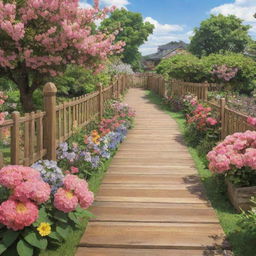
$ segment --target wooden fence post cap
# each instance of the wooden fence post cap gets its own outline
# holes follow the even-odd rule
[[[20,116],[20,112],[16,111],[14,111],[13,113],[12,111],[12,116],[15,117]]]
[[[46,83],[43,89],[43,91],[44,95],[55,94],[57,93],[57,89],[54,83],[49,82],[47,83]]]

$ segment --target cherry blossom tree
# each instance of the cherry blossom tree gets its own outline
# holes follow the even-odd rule
[[[55,76],[61,74],[65,69],[68,64],[74,64],[98,71],[103,68],[103,63],[109,56],[122,50],[124,43],[120,41],[116,43],[114,42],[117,31],[111,34],[104,31],[104,34],[98,30],[94,24],[95,20],[102,19],[115,8],[106,8],[100,11],[99,4],[99,0],[95,0],[92,8],[85,9],[79,7],[79,0],[0,0],[0,76],[5,77],[13,81],[17,86],[20,92],[20,99],[25,111],[30,111],[33,109],[32,96],[34,91]]]

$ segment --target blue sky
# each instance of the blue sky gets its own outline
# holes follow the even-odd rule
[[[155,25],[155,29],[153,35],[150,36],[148,40],[140,49],[143,55],[144,55],[156,52],[158,46],[169,42],[181,40],[189,42],[189,39],[193,33],[193,28],[200,25],[201,21],[209,17],[210,14],[217,14],[221,13],[225,15],[233,14],[244,20],[244,23],[252,26],[250,33],[255,40],[256,36],[256,19],[252,17],[256,10],[256,0],[101,0],[101,6],[109,6],[114,5],[119,8],[127,8],[128,10],[141,13],[145,21],[149,21]],[[81,5],[85,7],[89,7],[93,0],[81,0]]]

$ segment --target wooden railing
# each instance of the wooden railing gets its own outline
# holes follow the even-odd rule
[[[247,123],[248,116],[244,114],[231,109],[227,106],[225,98],[223,98],[216,102],[208,101],[208,93],[209,89],[213,90],[220,87],[218,84],[198,83],[191,83],[173,79],[165,81],[161,75],[152,73],[147,73],[133,78],[136,80],[147,81],[141,84],[137,83],[138,87],[145,88],[153,91],[162,97],[165,97],[167,93],[175,97],[181,97],[187,94],[191,94],[195,95],[198,99],[203,101],[209,105],[212,109],[216,118],[220,121],[221,125],[221,139],[236,132],[243,132],[247,130],[256,130],[256,128]]]
[[[56,97],[57,89],[53,83],[47,83],[44,87],[44,111],[39,111],[26,114],[22,117],[19,112],[13,112],[11,118],[0,125],[0,139],[3,139],[5,133],[9,134],[10,141],[8,145],[4,146],[6,153],[0,152],[0,167],[6,164],[23,165],[30,165],[42,158],[52,160],[56,160],[56,149],[59,143],[63,142],[72,136],[77,129],[85,126],[90,122],[96,119],[102,119],[104,111],[104,105],[107,100],[118,97],[128,88],[127,75],[120,75],[115,77],[111,85],[105,88],[99,85],[98,91],[72,99],[59,105],[56,104]]]

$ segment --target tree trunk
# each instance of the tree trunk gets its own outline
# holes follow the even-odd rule
[[[34,111],[34,107],[32,98],[33,94],[34,91],[32,90],[28,90],[20,89],[20,100],[24,111],[27,113]]]

